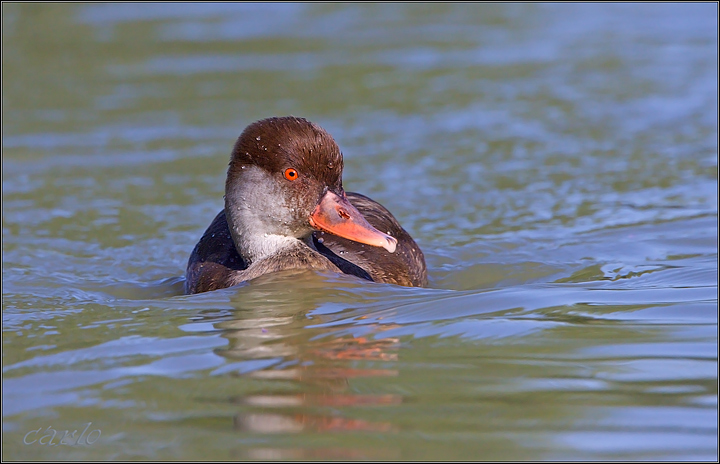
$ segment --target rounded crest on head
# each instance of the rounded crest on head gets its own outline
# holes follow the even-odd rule
[[[282,176],[287,168],[294,168],[300,176],[312,176],[319,182],[333,189],[340,189],[343,164],[342,154],[337,144],[331,135],[321,127],[303,118],[289,116],[263,119],[249,125],[236,141],[231,157],[228,173],[228,182],[232,182],[244,166],[257,166],[271,173],[278,173]]]

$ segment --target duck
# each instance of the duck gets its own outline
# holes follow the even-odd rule
[[[344,191],[342,182],[343,156],[338,145],[331,135],[318,125],[300,117],[288,116],[263,119],[248,125],[238,138],[232,150],[225,184],[224,207],[216,216],[193,249],[188,261],[184,285],[186,294],[195,294],[231,287],[273,272],[314,270],[346,274],[370,281],[412,287],[424,287],[428,284],[427,270],[423,252],[410,235],[383,205],[362,194]]]

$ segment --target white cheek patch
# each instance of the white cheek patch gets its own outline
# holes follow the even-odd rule
[[[240,254],[251,261],[276,253],[280,249],[297,244],[300,235],[310,232],[309,223],[306,230],[302,229],[296,231],[299,212],[296,204],[290,204],[291,200],[287,198],[287,191],[281,188],[279,184],[282,180],[273,176],[266,171],[256,166],[246,166],[226,193],[225,204],[226,215],[233,238]]]
[[[286,203],[282,190],[277,185],[278,180],[266,171],[256,166],[246,166],[240,176],[226,193],[226,210],[230,202],[234,203],[231,207],[241,212],[243,221],[248,226],[270,233],[276,233],[276,224],[282,221],[284,211],[289,211],[290,207]]]

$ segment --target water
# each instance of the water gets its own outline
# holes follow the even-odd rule
[[[493,5],[342,5],[268,4],[166,5],[3,4],[3,286],[3,460],[198,459],[568,460],[583,459],[717,460],[718,178],[717,4]],[[344,187],[369,195],[388,207],[423,248],[429,265],[430,289],[407,289],[328,274],[270,275],[247,285],[194,296],[181,296],[185,263],[195,243],[222,205],[224,175],[232,143],[246,125],[265,116],[301,115],[323,126],[336,138],[345,155]]]

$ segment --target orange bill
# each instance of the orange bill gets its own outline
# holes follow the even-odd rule
[[[339,196],[331,191],[327,191],[312,213],[309,219],[310,223],[313,228],[333,234],[340,237],[360,243],[384,248],[391,253],[395,251],[398,241],[393,237],[379,231],[369,224],[359,211],[344,197]]]

